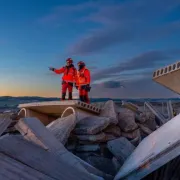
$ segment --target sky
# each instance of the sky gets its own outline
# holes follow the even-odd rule
[[[83,60],[91,72],[91,88],[90,97],[98,98],[154,98],[175,97],[179,96],[156,83],[152,79],[153,71],[163,66],[165,66],[180,60],[180,0],[85,0],[46,0],[0,0],[0,21],[1,25],[0,32],[0,96],[28,96],[61,97],[61,79],[62,75],[56,75],[48,70],[49,66],[59,68],[65,65],[65,60],[70,56],[74,61],[76,66],[78,61]],[[74,97],[78,95],[74,87]]]

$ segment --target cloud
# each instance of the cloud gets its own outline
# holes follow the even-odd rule
[[[102,86],[105,88],[118,88],[123,87],[122,83],[118,81],[107,81],[103,83],[102,82]]]
[[[123,88],[119,87],[115,88],[110,88],[104,87],[100,84],[95,84],[93,85],[90,93],[90,97],[103,98],[103,97],[114,98],[157,98],[158,98],[177,97],[178,95],[162,86],[154,82],[149,78],[145,77],[147,78],[137,79],[139,80],[133,80],[125,83],[125,87]]]
[[[113,4],[101,4],[101,6],[97,6],[97,10],[90,13],[86,16],[81,18],[81,22],[86,22],[99,23],[101,26],[101,28],[95,29],[88,34],[84,36],[80,39],[75,44],[70,47],[68,52],[72,54],[79,55],[87,55],[93,53],[97,53],[117,44],[122,44],[130,42],[146,41],[145,40],[151,41],[159,39],[164,37],[169,36],[180,31],[179,21],[169,22],[163,22],[165,16],[171,14],[172,10],[179,6],[180,2],[177,0],[173,1],[169,0],[162,1],[150,0],[145,1],[143,0],[138,0],[136,1],[127,1],[119,3]]]
[[[93,81],[99,80],[107,77],[117,73],[121,73],[126,71],[141,70],[148,69],[152,70],[152,68],[154,68],[156,64],[161,62],[165,63],[170,60],[173,56],[163,51],[152,50],[141,54],[137,56],[127,60],[113,67],[103,69],[93,74],[92,73],[92,77]]]

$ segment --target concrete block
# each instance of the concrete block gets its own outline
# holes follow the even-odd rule
[[[126,138],[122,137],[120,138],[119,138],[115,140],[109,141],[107,145],[108,148],[112,153],[118,160],[122,165],[124,162],[130,155],[134,150],[135,148]]]

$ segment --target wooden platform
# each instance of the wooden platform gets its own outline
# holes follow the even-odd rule
[[[175,92],[176,93],[180,94],[180,61],[179,61],[175,63],[164,67],[157,70],[153,73],[153,80],[158,83],[171,90]]]

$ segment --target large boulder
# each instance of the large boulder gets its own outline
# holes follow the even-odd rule
[[[64,145],[65,145],[70,135],[71,131],[75,128],[76,122],[76,118],[75,114],[72,114],[68,116],[63,118],[59,118],[56,120],[47,125],[46,128],[53,133],[54,136]]]
[[[111,134],[117,137],[120,137],[121,135],[121,130],[119,126],[113,125],[108,126],[105,130],[104,128],[103,132],[107,134]]]
[[[111,123],[113,124],[117,124],[118,123],[118,119],[116,111],[115,104],[112,100],[110,100],[105,103],[103,108],[102,108],[99,116],[104,117],[109,117],[111,119]]]
[[[90,116],[88,117],[87,117],[79,121],[76,126],[74,130],[74,133],[77,134],[84,135],[82,134],[87,134],[91,135],[96,134],[100,132],[104,129],[109,125],[111,121],[110,118],[106,117]]]
[[[132,111],[128,109],[122,108],[118,115],[118,124],[122,131],[126,132],[130,132],[138,128],[138,126],[135,121],[135,115],[133,111],[132,113]]]
[[[122,137],[119,138],[108,142],[107,145],[108,148],[111,152],[116,158],[120,163],[121,164],[125,163],[124,162],[130,155],[134,150],[135,148],[135,146],[130,143],[126,138]]]

